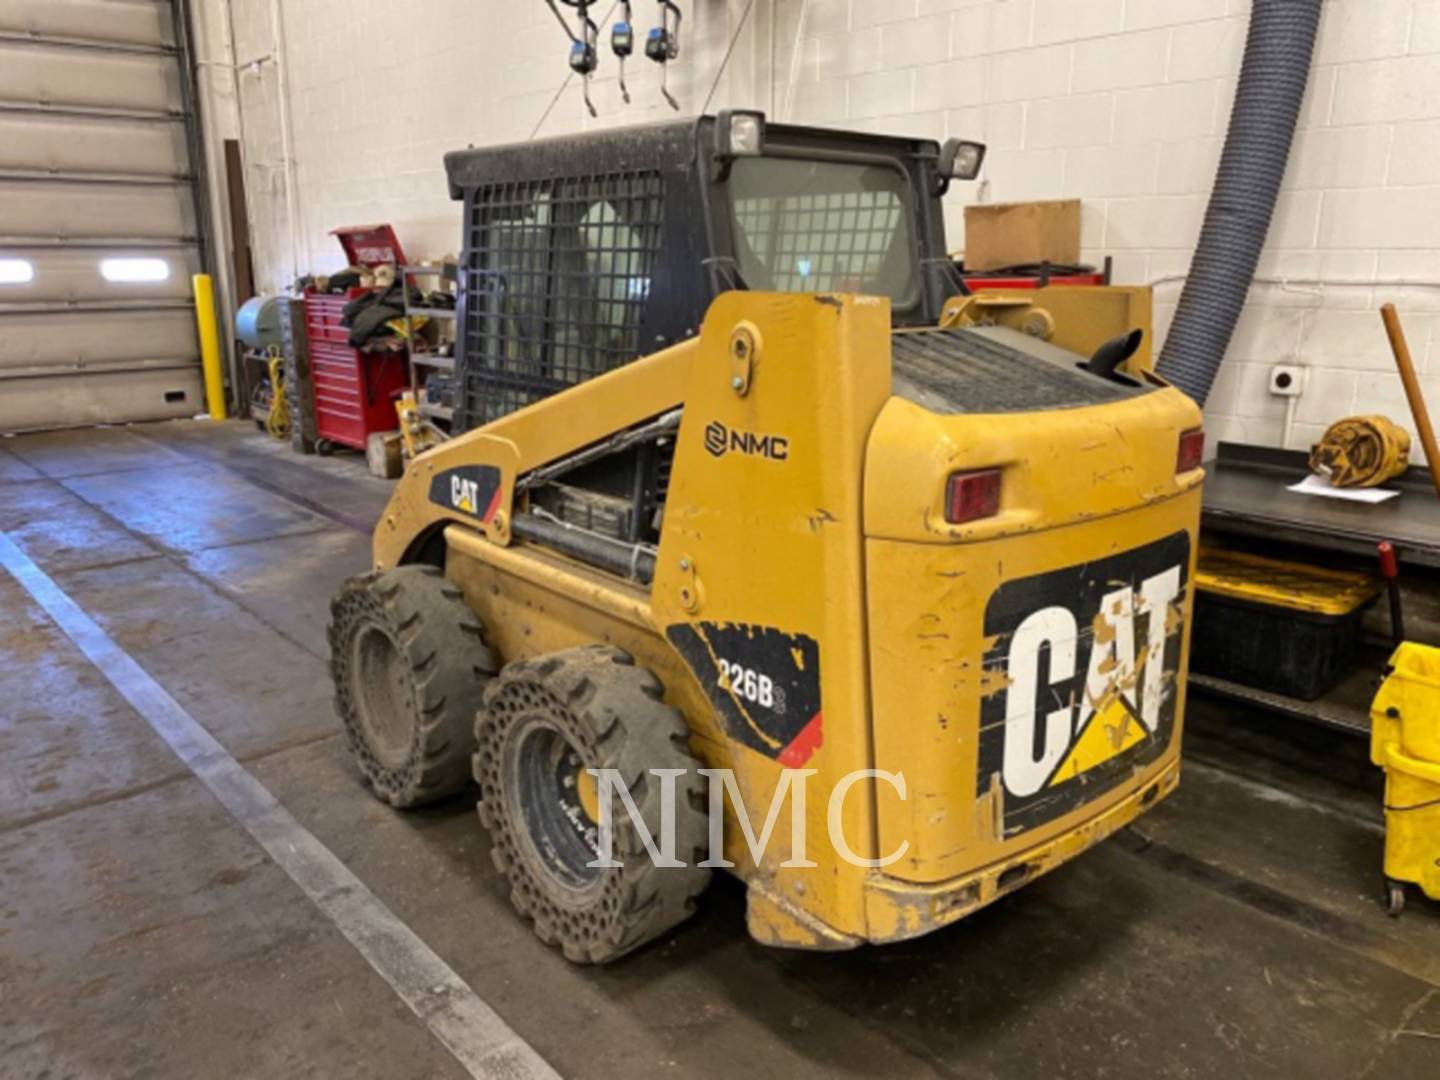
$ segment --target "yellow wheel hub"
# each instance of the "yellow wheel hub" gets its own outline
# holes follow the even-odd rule
[[[583,764],[576,772],[576,793],[583,811],[592,822],[598,823],[600,819],[600,810],[598,786],[597,779],[587,771]]]

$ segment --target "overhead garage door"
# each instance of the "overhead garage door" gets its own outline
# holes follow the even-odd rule
[[[201,237],[187,98],[174,15],[169,0],[0,0],[0,432],[195,415],[203,409],[190,276],[201,268]]]

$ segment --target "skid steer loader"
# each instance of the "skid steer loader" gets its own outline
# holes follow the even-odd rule
[[[456,437],[411,462],[374,533],[374,569],[337,595],[330,632],[338,711],[364,778],[379,797],[403,809],[479,784],[479,811],[516,909],[574,962],[609,962],[684,920],[717,864],[746,882],[750,934],[775,946],[833,950],[915,937],[957,920],[1041,875],[1124,826],[1173,790],[1178,779],[1190,601],[1203,472],[1198,407],[1150,372],[1148,290],[1102,287],[968,294],[946,257],[940,199],[953,175],[973,174],[983,147],[780,126],[748,112],[447,156],[452,193],[465,207]]]

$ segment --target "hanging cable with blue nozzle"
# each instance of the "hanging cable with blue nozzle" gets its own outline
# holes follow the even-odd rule
[[[668,65],[680,55],[680,32],[682,17],[681,11],[672,0],[659,0],[661,8],[661,23],[649,32],[645,49],[647,57],[661,65],[662,72],[661,91],[666,100],[676,111],[680,111],[681,106],[668,89]]]
[[[590,80],[598,65],[597,45],[599,33],[598,27],[588,13],[592,0],[560,0],[578,11],[578,33],[572,31],[555,4],[555,0],[545,0],[570,38],[569,65],[573,72],[582,76],[584,101],[591,118],[598,117],[598,112],[590,97]]]
[[[621,0],[621,16],[613,25],[611,38],[612,50],[618,59],[619,73],[619,87],[624,101],[627,105],[632,102],[625,79],[625,60],[634,53],[634,35],[631,4],[630,0]]]

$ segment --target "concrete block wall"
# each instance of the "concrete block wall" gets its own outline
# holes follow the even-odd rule
[[[1223,141],[1247,29],[1248,0],[684,0],[685,52],[670,81],[686,112],[745,105],[794,122],[986,141],[992,149],[981,180],[953,188],[946,207],[951,247],[962,252],[964,204],[1067,197],[1084,199],[1083,244],[1087,260],[1113,255],[1118,282],[1154,285],[1159,332],[1174,314]],[[1375,308],[1387,298],[1400,305],[1431,401],[1440,404],[1440,0],[1326,0],[1316,63],[1289,172],[1254,289],[1207,410],[1211,438],[1279,445],[1307,446],[1332,419],[1377,410],[1410,424]],[[565,40],[543,0],[281,0],[283,51],[293,132],[296,241],[290,242],[276,66],[242,75],[240,95],[262,280],[271,288],[285,284],[293,267],[325,270],[341,258],[327,230],[340,225],[389,219],[417,257],[452,253],[460,243],[458,209],[446,196],[441,156],[450,149],[663,117],[655,66],[640,58],[629,65],[632,106],[623,105],[608,49],[592,88],[600,118],[585,115],[576,81],[566,83]],[[239,60],[273,52],[272,0],[228,0]],[[1276,363],[1305,367],[1306,387],[1287,422],[1286,404],[1265,389]],[[637,24],[653,22],[652,0],[634,0]]]
[[[442,155],[458,149],[552,136],[589,127],[641,123],[676,114],[661,98],[657,66],[640,55],[628,64],[629,107],[624,104],[604,29],[603,70],[591,85],[600,120],[591,120],[584,111],[579,80],[568,77],[568,39],[542,0],[278,0],[266,0],[195,0],[208,7],[228,9],[239,79],[250,204],[260,281],[268,289],[283,288],[299,272],[339,268],[344,258],[328,231],[339,226],[386,221],[394,224],[408,255],[416,259],[456,252],[460,242],[460,210],[448,195]],[[756,14],[739,26],[747,0],[684,0],[683,59],[670,74],[670,88],[687,112],[755,99]],[[290,117],[296,241],[290,241],[281,96],[282,66]],[[653,25],[655,0],[634,0],[637,25]],[[610,13],[611,0],[599,0],[595,15]]]

